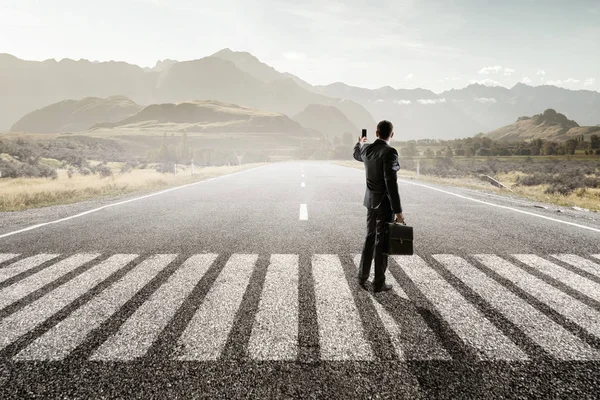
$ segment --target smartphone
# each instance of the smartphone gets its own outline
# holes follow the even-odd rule
[[[365,138],[367,135],[367,129],[362,129],[362,138]]]

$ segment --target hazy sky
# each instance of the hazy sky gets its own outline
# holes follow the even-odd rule
[[[351,85],[373,88],[389,85],[398,88],[424,87],[438,92],[453,87],[459,88],[476,81],[510,87],[519,81],[535,85],[548,83],[573,89],[600,90],[600,0],[373,0],[330,1],[324,0],[51,0],[0,0],[0,51],[31,60],[58,59],[121,60],[144,66],[153,66],[158,59],[188,60],[204,57],[226,47],[239,51],[247,51],[279,70],[290,72],[313,84],[328,84],[339,80]]]

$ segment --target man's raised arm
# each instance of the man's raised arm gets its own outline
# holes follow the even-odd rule
[[[360,162],[364,162],[363,161],[361,157],[361,150],[363,143],[367,142],[366,141],[366,138],[359,137],[358,141],[354,147],[354,151],[353,155],[354,159]]]
[[[392,209],[395,214],[402,213],[402,209],[397,181],[397,171],[400,169],[398,159],[398,154],[396,149],[393,148],[387,152],[384,157],[383,167],[385,184],[387,189],[388,195]]]

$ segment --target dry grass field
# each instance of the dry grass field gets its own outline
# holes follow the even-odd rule
[[[485,181],[478,179],[474,176],[454,177],[440,177],[421,173],[418,177],[415,171],[405,169],[401,169],[398,174],[400,178],[409,179],[416,179],[425,182],[451,186],[462,187],[478,190],[482,190],[501,195],[516,195],[530,200],[569,207],[578,207],[598,212],[600,212],[600,188],[580,188],[567,195],[545,193],[550,185],[546,184],[528,186],[518,185],[518,178],[527,175],[520,172],[516,172],[498,173],[493,177],[511,189],[509,190],[496,187]],[[348,167],[363,169],[363,165],[355,161],[335,161],[336,164]]]
[[[223,166],[196,168],[193,176],[189,166],[178,166],[178,173],[160,173],[150,166],[146,169],[133,169],[129,172],[121,172],[122,163],[108,163],[107,165],[113,172],[112,176],[102,178],[96,174],[84,175],[75,173],[69,178],[67,170],[61,170],[56,179],[44,178],[27,178],[5,179],[0,180],[0,211],[20,211],[25,209],[78,202],[83,200],[105,196],[115,196],[134,193],[143,193],[204,180],[256,167],[264,164],[244,164],[240,166]]]

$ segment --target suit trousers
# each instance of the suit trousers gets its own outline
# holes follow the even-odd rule
[[[388,260],[388,256],[383,254],[384,245],[387,238],[387,228],[386,224],[394,221],[394,213],[390,205],[388,197],[385,195],[382,201],[378,208],[367,208],[367,231],[360,261],[360,268],[358,276],[359,280],[367,280],[369,276],[371,267],[372,260],[374,259],[375,275],[373,282],[373,287],[381,287],[385,282],[385,273],[387,269]]]

